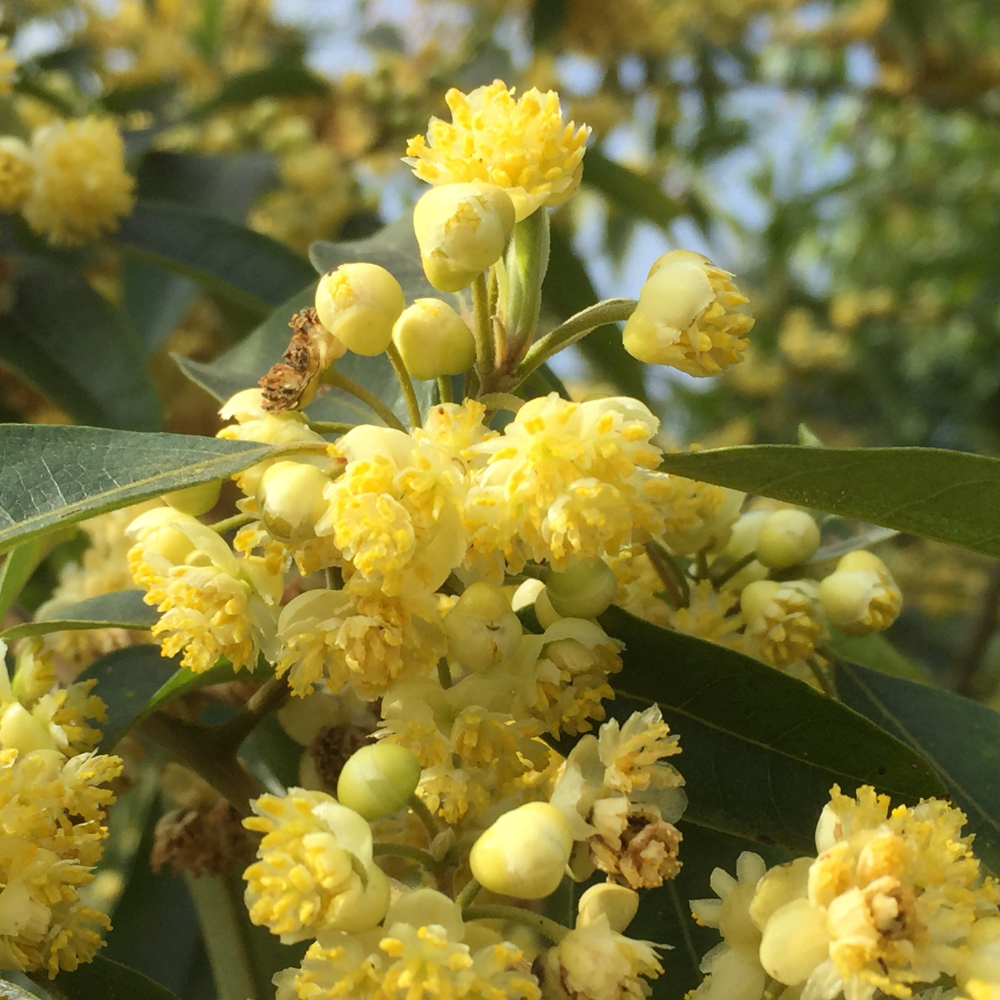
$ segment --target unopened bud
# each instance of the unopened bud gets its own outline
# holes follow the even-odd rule
[[[836,571],[820,583],[818,594],[820,603],[832,623],[849,635],[865,635],[888,628],[895,620],[901,608],[901,593],[884,563],[876,556],[864,550],[856,550],[845,555],[838,563]]]
[[[759,562],[772,569],[784,569],[806,561],[814,555],[819,545],[820,535],[818,526],[813,518],[804,511],[790,508],[773,512],[762,522],[756,543],[756,557]]]
[[[448,640],[448,658],[473,671],[487,670],[511,656],[517,648],[522,636],[522,627],[505,594],[501,589],[485,582],[478,582],[469,586],[443,620],[443,627]]]
[[[320,321],[332,335],[350,350],[365,357],[381,354],[391,341],[393,326],[405,307],[405,296],[399,283],[387,269],[371,263],[357,262],[344,264],[321,278],[316,290],[315,307]]]
[[[760,961],[768,975],[785,985],[794,986],[806,980],[818,964],[828,958],[830,937],[827,928],[827,915],[825,910],[810,903],[808,899],[800,898],[786,904],[773,913],[763,930],[760,948]]]
[[[185,532],[174,526],[190,518],[168,506],[153,509],[138,516],[127,528],[127,534],[137,542],[145,552],[161,556],[173,565],[182,565],[195,548],[194,544]]]
[[[761,617],[781,586],[778,582],[767,580],[762,580],[751,583],[744,588],[740,597],[740,608],[744,622],[748,624]]]
[[[279,461],[268,467],[261,477],[256,493],[256,499],[262,522],[270,534],[283,541],[297,542],[315,537],[315,524],[326,511],[328,506],[323,496],[323,490],[331,481],[321,469],[307,462]]]
[[[454,308],[442,300],[433,298],[420,298],[402,312],[393,329],[393,340],[410,375],[416,379],[427,380],[443,376],[459,375],[468,370],[475,362],[475,341],[471,330]]]
[[[57,749],[54,741],[47,728],[40,723],[33,715],[18,702],[13,702],[0,717],[0,748],[17,750],[22,755],[36,750]]]
[[[579,559],[571,561],[566,571],[550,573],[546,581],[546,592],[553,608],[562,617],[592,618],[604,612],[613,601],[617,593],[617,578],[609,566],[601,559]]]
[[[470,864],[473,875],[484,887],[499,894],[527,899],[539,899],[550,895],[560,884],[573,847],[573,837],[568,820],[558,808],[546,802],[531,802],[505,813],[478,838],[470,853]]]
[[[206,513],[214,507],[218,501],[223,480],[214,480],[171,492],[163,496],[163,500],[173,509],[182,513],[195,517]]]
[[[670,365],[695,376],[713,375],[739,360],[748,342],[740,338],[753,326],[753,319],[740,308],[748,301],[733,282],[729,273],[713,265],[707,258],[691,251],[675,250],[661,256],[653,265],[640,293],[637,308],[626,323],[622,340],[627,351],[639,360],[647,363]]]
[[[749,911],[750,918],[759,930],[763,930],[771,916],[780,908],[791,901],[805,897],[807,893],[809,870],[813,862],[813,858],[804,857],[768,870],[756,885]]]
[[[414,792],[420,779],[421,767],[415,755],[405,747],[383,741],[372,745],[364,746],[349,758],[341,772],[337,785],[337,797],[340,803],[352,809],[370,821],[394,814],[404,807]]]
[[[639,902],[639,895],[634,889],[606,882],[592,886],[583,893],[578,903],[578,911],[576,926],[580,928],[596,922],[602,915],[606,917],[612,931],[623,933],[637,913]]]
[[[555,610],[552,604],[546,587],[543,586],[539,591],[535,600],[534,607],[535,613],[539,624],[543,630],[547,630],[550,626],[560,620],[562,616]]]
[[[442,291],[457,291],[466,287],[480,274],[500,258],[513,229],[515,218],[514,207],[509,195],[501,188],[487,184],[462,183],[443,185],[431,188],[418,200],[413,213],[414,228],[425,273],[430,283]]]

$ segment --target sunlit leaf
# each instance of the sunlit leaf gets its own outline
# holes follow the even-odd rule
[[[125,590],[96,596],[55,610],[50,617],[40,617],[31,622],[12,627],[0,633],[0,637],[8,641],[28,635],[41,635],[57,631],[105,628],[120,628],[132,630],[148,630],[157,621],[159,616],[156,610],[143,602],[144,591],[139,590]]]

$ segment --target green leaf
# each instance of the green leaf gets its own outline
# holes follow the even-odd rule
[[[534,0],[531,7],[530,20],[530,33],[533,48],[545,47],[554,40],[566,18],[569,6],[568,0]]]
[[[943,779],[951,798],[968,816],[968,829],[976,835],[975,852],[996,873],[1000,873],[1000,713],[989,707],[927,685],[886,675],[851,664],[837,664],[837,688],[844,702],[909,744],[933,764]]]
[[[173,203],[139,201],[112,238],[126,255],[192,279],[218,298],[263,320],[268,313],[313,278],[314,272],[306,259],[285,245],[236,223],[191,207]]]
[[[562,321],[597,301],[598,297],[583,263],[574,251],[566,234],[560,227],[553,225],[550,234],[550,260],[543,287],[543,305]],[[644,380],[643,365],[624,350],[621,331],[615,324],[605,324],[590,333],[575,345],[590,366],[595,378],[610,381],[623,393],[648,403]]]
[[[285,98],[312,97],[329,97],[330,87],[328,82],[305,67],[298,57],[290,58],[286,55],[277,59],[268,66],[238,74],[228,79],[213,98],[194,109],[187,117],[192,121],[198,121],[221,109],[249,104],[263,97]]]
[[[605,195],[619,207],[648,220],[665,229],[679,216],[684,214],[683,206],[666,195],[659,183],[606,157],[597,150],[592,149],[587,152],[584,163],[583,182],[595,188]]]
[[[1000,460],[973,454],[929,448],[818,449],[781,445],[757,445],[666,455],[660,469],[684,476],[940,540],[994,556],[1000,556]]]
[[[230,476],[272,454],[273,447],[257,443],[161,433],[140,433],[71,426],[0,424],[0,553],[60,527],[179,488]]]
[[[920,668],[895,648],[886,636],[880,633],[864,636],[848,636],[833,628],[827,644],[834,652],[851,663],[858,664],[891,676],[901,677],[921,683],[929,683],[929,678]]]
[[[51,548],[50,537],[34,539],[11,550],[4,561],[3,567],[0,571],[0,622],[4,619],[8,610],[20,594],[28,580]]]
[[[8,641],[30,635],[41,635],[57,631],[105,628],[120,628],[134,630],[149,630],[160,617],[156,610],[143,602],[144,591],[140,590],[126,590],[97,596],[54,610],[51,617],[37,618],[31,622],[9,628],[0,633],[0,638]]]
[[[53,984],[57,993],[68,1000],[179,1000],[174,994],[153,980],[127,966],[98,955],[90,963],[82,964],[74,972],[62,972],[55,979]]]
[[[163,657],[157,645],[137,645],[116,650],[97,659],[77,677],[77,681],[96,680],[92,693],[100,697],[108,707],[107,720],[102,724],[103,736],[98,748],[103,753],[109,752],[135,723],[149,714],[148,704],[156,694],[179,669],[179,658]]]
[[[135,430],[157,430],[162,424],[162,411],[141,343],[125,323],[124,316],[69,267],[50,259],[23,255],[14,274],[14,305],[0,317],[0,356],[21,376],[81,423]]]
[[[196,673],[183,666],[171,675],[151,696],[142,709],[140,716],[144,717],[157,710],[167,703],[192,691],[216,684],[226,683],[235,679],[236,673],[228,660],[222,659],[207,671]]]
[[[684,821],[801,853],[810,851],[817,818],[835,781],[850,790],[869,783],[907,802],[940,793],[944,787],[930,766],[913,750],[851,709],[816,692],[807,685],[742,654],[688,635],[657,627],[612,606],[599,620],[608,633],[626,642],[623,674],[629,695],[658,702],[672,731],[679,734],[683,753],[675,762],[685,777],[690,802]],[[610,713],[621,720],[630,714],[629,707],[611,703]]]

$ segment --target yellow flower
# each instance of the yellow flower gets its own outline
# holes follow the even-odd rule
[[[31,191],[34,170],[29,149],[23,141],[11,136],[5,136],[0,139],[0,211],[11,212],[19,209]],[[2,74],[2,48],[0,48],[0,77]],[[6,38],[1,44],[6,45]]]
[[[718,899],[690,900],[693,917],[699,925],[718,928],[723,938],[722,942],[706,953],[699,967],[706,977],[693,995],[698,1000],[717,1000],[721,997],[733,1000],[757,1000],[763,993],[766,977],[758,956],[761,934],[750,918],[750,908],[756,886],[767,870],[763,859],[751,852],[742,852],[737,860],[736,879],[720,868],[713,869],[710,884]]]
[[[754,321],[742,308],[748,300],[731,279],[731,274],[717,267],[699,253],[675,249],[660,257],[652,266],[640,294],[637,308],[627,322],[623,332],[623,343],[628,352],[644,363],[668,365],[694,376],[713,376],[739,360],[749,342],[742,336],[752,328]]]
[[[104,813],[115,797],[104,785],[121,772],[120,758],[87,754],[68,759],[56,750],[39,750],[22,755],[12,749],[0,751],[0,901],[0,966],[25,972],[44,971],[52,978],[61,970],[70,971],[91,960],[103,943],[103,932],[111,926],[106,916],[81,904],[78,888],[94,879],[90,869],[100,860],[107,835]]]
[[[811,580],[798,580],[781,583],[763,579],[744,587],[741,597],[742,616],[746,624],[744,647],[749,654],[773,666],[786,669],[811,657],[826,636],[825,617],[817,598],[817,585]]]
[[[737,605],[737,598],[728,591],[717,592],[709,580],[701,580],[690,587],[690,601],[689,606],[675,609],[661,600],[664,610],[661,614],[665,624],[677,631],[736,649],[741,647],[742,638],[738,633],[741,623],[739,616],[731,613]]]
[[[668,477],[649,471],[657,467],[662,453],[649,440],[658,430],[658,421],[642,403],[624,396],[578,403],[567,402],[554,393],[527,401],[504,429],[503,436],[486,440],[470,449],[488,458],[486,467],[474,471],[466,502],[465,519],[471,534],[469,563],[482,560],[485,569],[499,574],[499,559],[505,559],[511,571],[518,572],[527,560],[548,561],[555,569],[563,570],[574,556],[592,559],[615,553],[635,536],[646,537],[663,523],[651,501]]]
[[[770,914],[764,927],[760,955],[767,974],[790,986],[804,982],[803,1000],[816,1000],[842,993],[852,1000],[869,1000],[880,991],[890,996],[909,998],[915,983],[934,984],[943,976],[956,976],[969,952],[962,946],[980,915],[996,915],[1000,889],[993,878],[983,878],[978,861],[971,852],[971,837],[960,834],[967,817],[944,800],[928,799],[913,807],[900,806],[889,812],[889,798],[864,785],[853,799],[834,787],[817,827],[816,842],[820,853],[809,869],[806,896],[787,903]]]
[[[553,90],[543,94],[533,87],[517,101],[501,80],[478,88],[466,95],[452,88],[445,97],[452,114],[451,124],[432,117],[426,139],[418,134],[408,142],[406,160],[419,178],[435,186],[460,182],[483,181],[505,189],[513,201],[518,222],[543,205],[558,205],[569,198],[581,182],[585,145],[591,129],[564,123],[558,96]]]
[[[740,508],[745,497],[744,493],[674,475],[666,476],[658,498],[658,507],[664,518],[662,539],[671,550],[678,554],[693,554],[704,548],[716,551],[725,546],[729,539],[732,526],[739,517]]]
[[[34,230],[45,235],[53,244],[70,246],[85,243],[116,227],[118,218],[130,212],[133,202],[133,179],[125,172],[123,139],[113,121],[90,116],[79,120],[53,122],[40,128],[33,134],[31,146],[35,169],[32,191],[23,207],[23,215]]]
[[[846,554],[841,558],[834,573],[827,577],[820,583],[818,593],[819,601],[831,622],[849,635],[865,635],[888,628],[895,620],[901,609],[901,593],[885,564],[875,555],[864,550],[857,550]]]
[[[243,820],[245,828],[265,834],[257,852],[258,860],[243,872],[247,885],[245,897],[252,923],[266,926],[286,944],[314,937],[325,931],[365,931],[375,926],[385,915],[389,902],[389,882],[373,861],[372,833],[366,820],[323,792],[290,787],[285,796],[264,795],[250,803],[256,815]]]

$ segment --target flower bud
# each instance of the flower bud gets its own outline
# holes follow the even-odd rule
[[[597,921],[601,915],[605,916],[612,931],[622,934],[637,913],[639,902],[639,895],[634,889],[606,882],[592,886],[583,893],[578,902],[577,928],[584,927]]]
[[[56,749],[55,743],[47,728],[43,725],[26,709],[18,702],[12,702],[0,717],[0,748],[17,750],[22,755],[32,751]]]
[[[780,908],[793,900],[806,897],[807,891],[809,870],[814,859],[806,857],[770,869],[757,883],[749,911],[750,918],[759,930],[763,930],[771,916]]]
[[[217,504],[223,480],[213,480],[208,482],[177,490],[164,495],[162,499],[173,509],[182,513],[195,517],[207,513]]]
[[[756,544],[756,557],[759,562],[772,569],[784,569],[808,560],[818,549],[820,538],[819,528],[814,519],[804,511],[789,508],[772,512],[761,525]]]
[[[513,229],[515,218],[514,207],[509,195],[501,188],[488,184],[461,183],[441,185],[430,189],[418,200],[413,213],[414,228],[425,273],[430,283],[440,290],[453,292],[465,288],[480,274],[500,258]]]
[[[573,847],[573,837],[568,820],[558,808],[546,802],[531,802],[505,813],[478,838],[470,853],[470,864],[473,875],[484,887],[499,894],[527,899],[539,899],[550,895],[560,884]]]
[[[888,628],[895,620],[901,608],[901,594],[888,569],[878,557],[864,550],[857,550],[844,555],[838,563],[836,571],[820,583],[818,592],[819,600],[830,621],[848,635],[865,635]]]
[[[748,342],[741,337],[753,327],[753,319],[740,309],[748,300],[731,280],[731,274],[718,268],[702,255],[687,250],[675,250],[661,256],[653,265],[640,293],[637,309],[627,321],[623,334],[626,351],[645,363],[670,365],[695,376],[713,375],[739,360]]]
[[[439,377],[462,374],[472,366],[475,360],[475,341],[471,330],[452,306],[440,299],[420,298],[404,310],[395,324],[392,337],[407,370],[413,378],[427,380]]]
[[[592,618],[604,612],[613,601],[617,593],[617,579],[613,571],[602,559],[576,559],[571,561],[566,571],[550,573],[546,581],[546,592],[553,608],[562,617]]]
[[[382,742],[362,747],[348,759],[340,775],[337,786],[337,797],[340,802],[370,821],[391,815],[402,809],[414,792],[420,779],[421,767],[415,755],[403,746]]]
[[[344,264],[320,278],[316,291],[315,306],[320,321],[332,335],[350,350],[365,357],[381,354],[391,341],[393,326],[405,307],[405,296],[398,282],[386,269],[374,264],[358,262]]]
[[[535,614],[539,624],[543,629],[547,629],[561,619],[562,616],[555,610],[552,604],[546,587],[543,586],[539,591],[536,597],[534,605]]]
[[[485,582],[478,582],[469,586],[443,620],[443,627],[448,640],[448,656],[450,660],[474,671],[486,670],[511,656],[517,648],[522,635],[522,627],[507,598],[501,589]]]
[[[760,961],[768,975],[786,985],[793,986],[806,980],[817,965],[828,957],[830,940],[825,910],[810,903],[808,899],[800,898],[786,904],[773,913],[763,929],[760,951]]]
[[[763,580],[751,583],[744,588],[740,597],[740,607],[742,616],[745,623],[749,624],[763,615],[765,610],[781,586],[777,581]]]
[[[283,541],[298,542],[315,537],[315,524],[329,507],[323,496],[323,490],[332,481],[323,471],[310,463],[290,461],[279,461],[268,467],[261,477],[256,493],[256,499],[262,522],[270,534]]]
[[[170,507],[160,507],[145,512],[132,521],[126,530],[127,535],[134,539],[144,552],[165,558],[171,565],[182,565],[195,548],[194,544],[185,532],[175,525],[190,519],[188,515],[181,514]]]

